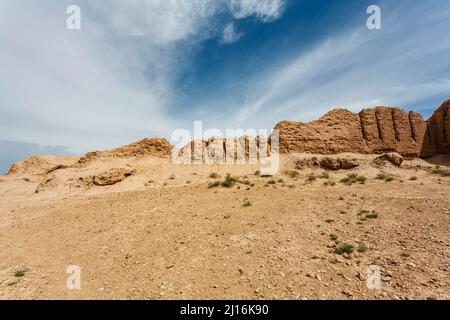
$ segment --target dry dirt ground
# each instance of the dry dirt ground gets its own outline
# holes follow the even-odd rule
[[[120,159],[93,164],[84,170],[130,164],[138,169],[133,176],[113,186],[86,189],[62,187],[34,194],[39,181],[22,176],[0,177],[0,299],[450,299],[450,178],[434,174],[427,167],[437,164],[448,165],[448,158],[438,158],[432,163],[419,160],[404,163],[401,169],[391,166],[377,167],[367,164],[353,170],[330,171],[308,168],[293,173],[296,154],[283,158],[281,172],[272,178],[255,175],[256,166],[175,166],[164,160],[151,158],[135,161]],[[67,269],[71,264],[81,267],[81,289],[71,290],[66,288]],[[381,289],[368,289],[366,285],[367,268],[376,264],[381,270]],[[214,181],[223,181],[227,171],[241,180],[229,188],[207,186]],[[366,177],[365,183],[357,182],[349,186],[339,181],[350,173]],[[354,252],[339,254],[335,251],[345,244]],[[381,172],[394,179],[389,182],[375,178]],[[60,174],[74,175],[69,168]],[[219,174],[218,178],[210,178],[212,172]]]

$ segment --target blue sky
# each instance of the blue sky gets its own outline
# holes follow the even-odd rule
[[[434,0],[371,0],[140,0],[132,1],[58,0],[0,0],[0,59],[2,66],[0,77],[0,173],[12,162],[34,153],[78,154],[93,150],[110,148],[150,136],[169,137],[175,128],[192,129],[194,120],[204,120],[204,126],[221,129],[232,128],[271,128],[280,120],[309,121],[336,107],[345,107],[354,111],[379,105],[398,106],[410,110],[418,110],[427,118],[450,94],[450,1]],[[76,3],[81,9],[82,30],[72,31],[66,28],[66,7]],[[366,29],[367,7],[371,4],[380,5],[382,12],[382,30]]]

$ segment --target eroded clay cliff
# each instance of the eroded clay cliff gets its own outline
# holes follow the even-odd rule
[[[424,148],[422,153],[422,157],[427,157],[431,156],[435,154],[450,154],[450,100],[448,100],[441,105],[441,106],[433,115],[427,122],[428,127],[427,128],[428,133],[426,139],[424,143]]]
[[[388,152],[397,152],[406,157],[421,157],[424,143],[428,138],[427,123],[420,114],[413,112],[408,113],[401,109],[397,108],[378,107],[371,109],[364,109],[359,114],[343,109],[336,109],[331,111],[318,120],[307,123],[284,121],[277,124],[275,128],[279,130],[280,140],[280,152],[285,153],[300,152],[322,154],[332,154],[349,152],[367,154],[378,154]]]

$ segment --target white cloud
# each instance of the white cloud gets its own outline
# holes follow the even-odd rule
[[[268,22],[273,21],[277,19],[282,15],[284,8],[285,2],[282,0],[229,0],[228,4],[231,12],[233,16],[239,19],[246,18],[251,16],[255,16],[263,21]]]
[[[175,101],[177,92],[173,85],[178,73],[190,64],[187,52],[205,39],[223,36],[224,24],[217,16],[228,10],[228,0],[137,0],[130,2],[119,0],[102,1],[84,0],[76,1],[81,8],[82,29],[78,32],[65,29],[66,9],[73,1],[35,0],[2,0],[0,14],[0,30],[14,30],[0,33],[0,59],[2,63],[0,90],[0,139],[58,146],[70,146],[70,151],[79,153],[95,149],[112,147],[148,136],[169,136],[172,129],[182,126],[178,117],[171,115],[169,109]],[[227,33],[227,41],[237,40],[238,33]],[[268,13],[256,10],[253,15],[264,19]]]
[[[388,105],[406,108],[421,101],[438,99],[434,107],[439,107],[439,97],[448,97],[450,90],[450,62],[447,58],[450,54],[450,33],[447,32],[446,25],[450,17],[449,7],[442,7],[442,2],[417,3],[414,7],[407,1],[398,6],[384,6],[383,31],[368,31],[364,25],[324,40],[312,48],[285,63],[284,67],[269,68],[242,84],[245,98],[234,102],[225,109],[229,111],[230,120],[225,124],[221,121],[213,121],[212,125],[223,126],[234,126],[271,128],[276,122],[286,119],[302,121],[316,119],[332,108],[337,107],[346,107],[356,111],[362,108],[380,105]]]
[[[231,44],[237,42],[243,35],[244,34],[236,30],[234,23],[230,23],[226,25],[223,31],[222,38],[222,42],[226,44]]]

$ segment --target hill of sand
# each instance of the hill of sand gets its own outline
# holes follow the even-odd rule
[[[397,109],[379,108],[362,111],[359,115],[343,110],[332,111],[318,121],[305,124],[289,122],[280,123],[281,168],[275,176],[261,177],[259,165],[175,165],[170,159],[172,147],[165,139],[147,139],[113,150],[90,153],[83,157],[34,157],[13,165],[7,175],[0,178],[0,299],[32,299],[47,298],[80,299],[100,298],[113,299],[260,299],[264,298],[285,299],[449,299],[450,285],[450,207],[449,104],[448,100],[427,122],[415,113],[407,114]],[[81,290],[68,290],[66,268],[74,264],[81,268]],[[366,286],[367,268],[374,265],[381,269],[381,288],[373,291]],[[392,115],[391,122],[378,120]],[[421,159],[425,154],[434,156]]]

